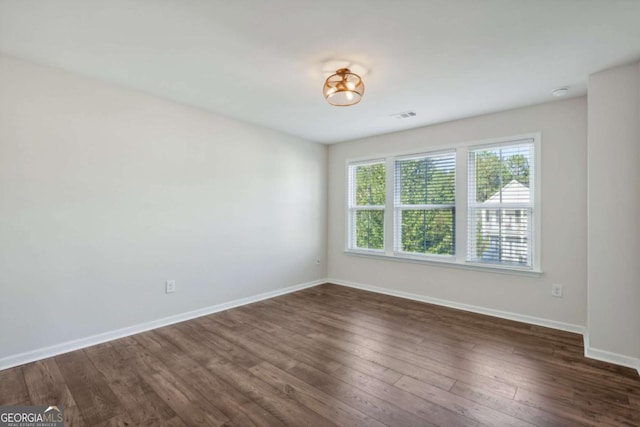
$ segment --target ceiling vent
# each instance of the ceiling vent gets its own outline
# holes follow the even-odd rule
[[[407,111],[405,112],[404,112],[393,114],[390,116],[398,119],[408,119],[416,116],[417,115],[415,111]]]

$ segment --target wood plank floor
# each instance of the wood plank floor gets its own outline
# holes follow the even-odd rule
[[[64,405],[68,426],[326,426],[515,426],[640,425],[640,379],[636,371],[583,358],[582,338],[578,335],[327,284],[0,372],[0,405],[19,404]]]

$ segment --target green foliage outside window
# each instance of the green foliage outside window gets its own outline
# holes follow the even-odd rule
[[[384,250],[384,211],[380,210],[362,210],[356,212],[356,245],[358,248],[377,249]]]
[[[356,206],[384,206],[386,197],[385,176],[385,165],[382,163],[377,164],[357,166],[355,172],[356,185],[355,200]]]
[[[356,166],[355,171],[355,206],[384,206],[386,195],[386,182],[385,165],[382,163],[377,164]],[[355,216],[355,243],[357,248],[370,249],[384,249],[384,209],[378,210],[357,210]]]
[[[433,210],[403,210],[402,215],[402,251],[407,252],[449,255],[454,255],[455,242],[454,241],[454,208],[449,209]]]
[[[501,162],[500,154],[500,150],[487,150],[478,152],[475,156],[476,184],[476,202],[483,203],[514,179],[524,185],[528,187],[530,171],[529,164],[527,157],[522,154],[503,155]]]
[[[419,159],[398,161],[400,189],[400,205],[455,205],[455,163],[453,154],[441,157],[431,157]],[[431,254],[454,255],[455,251],[455,208],[445,206],[441,209],[402,209],[401,214],[401,250],[405,252]]]

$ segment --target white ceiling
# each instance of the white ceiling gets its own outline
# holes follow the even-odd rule
[[[97,78],[320,142],[331,143],[553,100],[550,91],[568,84],[571,96],[585,94],[588,74],[640,58],[640,1],[606,0],[327,0],[323,1],[289,0],[0,0],[0,52]],[[347,108],[329,107],[322,95],[325,62],[342,59],[366,66],[366,93],[361,104]],[[417,117],[401,121],[389,115],[415,109]]]

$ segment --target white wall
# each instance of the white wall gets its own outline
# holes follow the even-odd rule
[[[326,147],[198,110],[76,76],[0,56],[0,358],[216,304],[326,277]],[[165,279],[177,280],[177,292],[168,296],[164,292]],[[319,255],[323,264],[314,263]]]
[[[640,359],[640,93],[640,63],[604,71],[589,77],[589,142],[589,200],[588,207],[589,217],[588,322],[589,344],[596,351],[605,351],[632,358]]]
[[[379,287],[465,304],[581,326],[586,325],[587,267],[587,103],[585,97],[581,97],[396,133],[333,145],[329,148],[329,278]],[[449,144],[537,132],[542,132],[542,267],[544,274],[540,277],[527,277],[480,271],[473,271],[390,260],[371,259],[345,254],[345,162],[349,159],[411,151],[419,152]],[[564,298],[553,298],[550,291],[552,282],[564,285]]]

